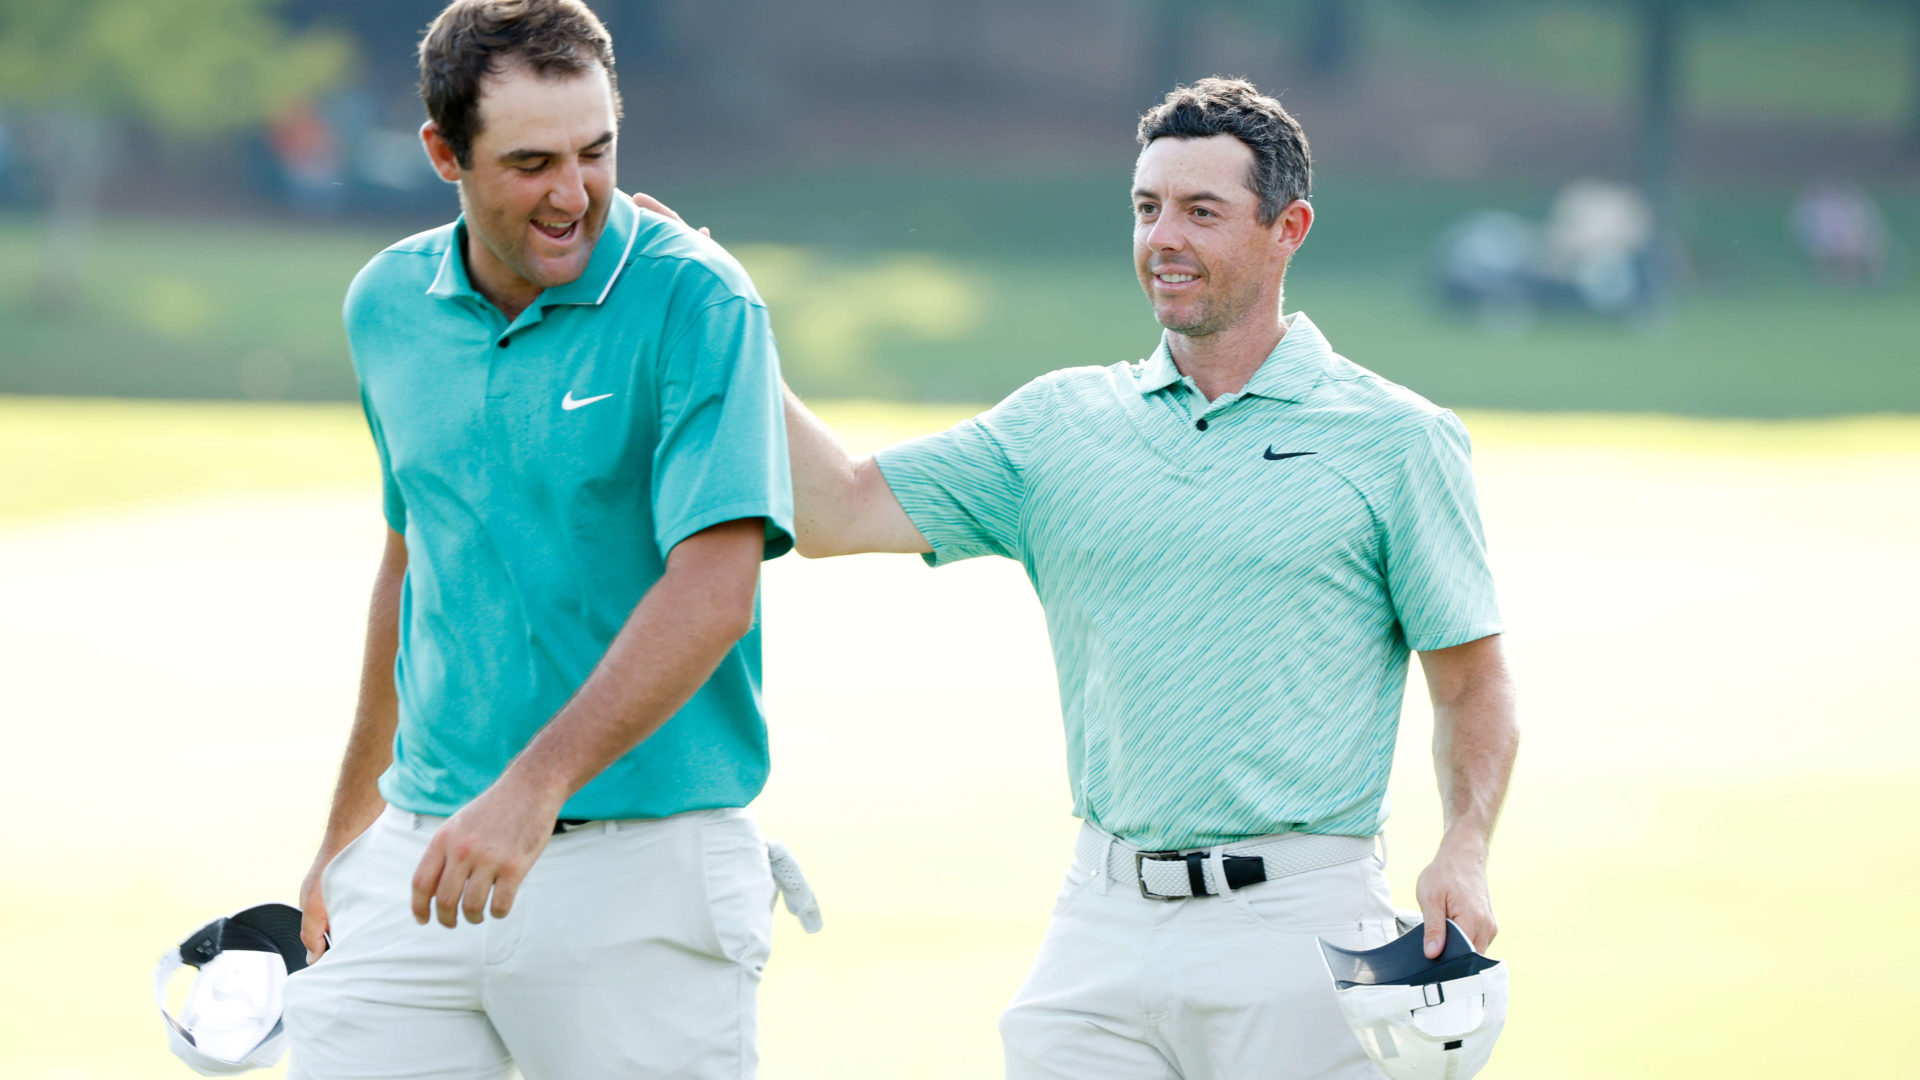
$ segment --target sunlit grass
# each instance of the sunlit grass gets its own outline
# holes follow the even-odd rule
[[[1920,1004],[1908,974],[1919,966],[1920,832],[1906,826],[1920,774],[1911,614],[1920,590],[1920,417],[1775,422],[1468,411],[1522,694],[1523,755],[1491,864],[1502,955],[1514,965],[1514,1014],[1487,1080],[1901,1079],[1909,1070],[1886,1039]],[[0,1076],[47,1080],[140,1080],[181,1076],[147,997],[147,971],[161,950],[212,914],[291,893],[310,855],[351,707],[364,591],[378,545],[371,449],[354,408],[0,399],[0,654],[9,657],[0,816],[23,826],[0,834],[0,964],[22,976],[0,986]],[[995,1018],[1032,959],[1072,833],[1045,630],[1019,567],[990,559],[928,574],[913,558],[787,559],[766,568],[767,684],[776,771],[757,813],[796,853],[822,895],[827,931],[808,937],[782,912],[762,998],[764,1076],[771,1080],[959,1080],[1000,1075]],[[1417,678],[1397,752],[1389,875],[1403,906],[1440,829]],[[947,426],[969,409],[820,402],[820,412],[860,449]]]
[[[0,396],[0,523],[171,501],[194,496],[270,493],[362,486],[375,481],[377,461],[359,408],[340,404],[181,402]],[[876,402],[829,402],[819,406],[850,446],[863,450],[945,427],[975,411],[964,406],[921,406]]]
[[[377,464],[358,408],[335,404],[176,402],[0,396],[0,522],[219,494],[280,492],[358,486],[371,482]],[[1647,414],[1541,413],[1465,410],[1464,415],[1479,446],[1559,446],[1754,457],[1920,452],[1920,418],[1891,415],[1787,422],[1701,419]],[[813,405],[855,450],[871,450],[901,439],[940,430],[978,411],[974,406],[903,404],[870,400],[830,400]]]

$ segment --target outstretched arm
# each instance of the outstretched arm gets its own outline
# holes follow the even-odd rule
[[[1464,644],[1420,653],[1434,711],[1433,755],[1443,810],[1443,836],[1434,861],[1420,875],[1416,892],[1425,921],[1425,952],[1437,957],[1444,946],[1445,921],[1451,917],[1479,950],[1485,950],[1497,933],[1487,885],[1486,865],[1492,832],[1505,795],[1518,744],[1514,690],[1499,634]]]
[[[932,548],[902,508],[872,455],[853,459],[832,429],[812,413],[790,389],[785,389],[785,408],[795,505],[796,549],[808,559],[865,552],[926,553]]]

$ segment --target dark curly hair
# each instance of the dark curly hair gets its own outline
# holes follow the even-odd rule
[[[1247,184],[1258,197],[1257,218],[1262,225],[1271,225],[1285,207],[1294,200],[1311,197],[1311,159],[1306,137],[1299,123],[1274,98],[1260,94],[1254,85],[1242,78],[1207,77],[1189,86],[1178,86],[1140,119],[1136,138],[1143,148],[1159,137],[1188,139],[1230,134],[1249,147],[1255,156]]]
[[[568,78],[598,67],[606,73],[617,117],[620,107],[610,35],[596,15],[581,0],[454,0],[429,25],[419,46],[420,94],[429,116],[453,150],[462,168],[471,166],[472,143],[481,132],[479,102],[482,79],[489,74],[500,74],[509,62],[523,63],[541,78]]]

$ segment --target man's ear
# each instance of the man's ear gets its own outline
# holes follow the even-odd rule
[[[431,164],[438,175],[446,182],[456,183],[461,179],[462,169],[451,145],[434,122],[430,120],[421,125],[420,135],[425,150]]]
[[[1274,239],[1279,254],[1289,259],[1304,241],[1311,227],[1314,215],[1312,207],[1306,200],[1296,199],[1283,208],[1275,222]]]

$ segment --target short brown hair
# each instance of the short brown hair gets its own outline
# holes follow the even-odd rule
[[[1251,149],[1255,158],[1247,184],[1258,197],[1257,218],[1262,225],[1271,225],[1286,206],[1296,199],[1309,199],[1311,192],[1311,158],[1305,134],[1298,122],[1274,98],[1263,95],[1247,79],[1207,77],[1189,86],[1178,86],[1141,118],[1136,138],[1143,148],[1159,137],[1201,138],[1224,134],[1234,136]]]
[[[428,27],[419,46],[420,94],[428,114],[463,167],[470,167],[472,142],[481,133],[479,102],[482,79],[489,74],[500,74],[511,61],[527,65],[540,78],[565,78],[579,75],[597,66],[606,73],[617,117],[621,109],[610,37],[603,24],[581,0],[453,0]]]

